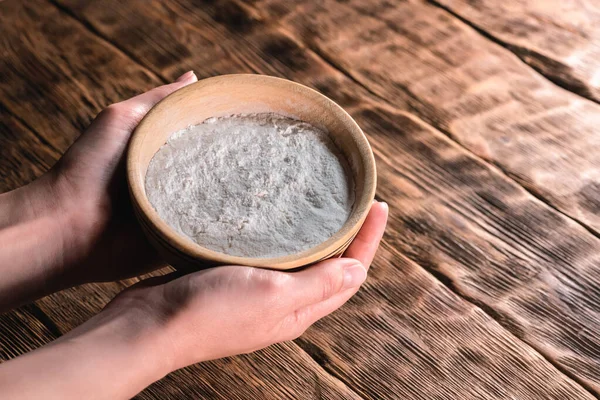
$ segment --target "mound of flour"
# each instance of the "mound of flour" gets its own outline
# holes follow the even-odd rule
[[[145,181],[147,196],[158,213],[171,227],[207,248],[231,255],[251,257],[273,257],[296,253],[319,244],[339,230],[348,218],[354,201],[354,189],[347,162],[326,133],[310,124],[271,113],[234,116],[208,119],[203,123],[174,133],[155,155],[149,165]]]

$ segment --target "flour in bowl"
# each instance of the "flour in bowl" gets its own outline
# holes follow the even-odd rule
[[[339,230],[349,217],[354,201],[354,187],[348,163],[327,133],[308,123],[270,113],[211,118],[202,123],[174,133],[155,155],[149,164],[145,183],[148,199],[163,220],[176,230],[204,247],[230,255],[250,257],[275,257],[297,253],[320,244]]]

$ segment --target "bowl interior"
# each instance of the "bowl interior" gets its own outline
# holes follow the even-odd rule
[[[188,86],[170,95],[154,107],[140,123],[133,136],[128,155],[128,176],[133,199],[151,226],[174,247],[190,256],[219,263],[229,263],[283,269],[293,268],[315,262],[334,253],[353,237],[365,218],[375,193],[375,164],[369,144],[359,127],[345,111],[331,100],[311,89],[287,80],[259,75],[227,75],[203,80]],[[347,159],[353,174],[355,189],[355,203],[349,219],[337,233],[321,244],[297,254],[273,258],[251,258],[231,256],[204,248],[172,229],[160,218],[147,199],[145,191],[145,175],[151,159],[172,133],[192,125],[198,124],[211,117],[264,112],[273,112],[308,122],[327,131]]]

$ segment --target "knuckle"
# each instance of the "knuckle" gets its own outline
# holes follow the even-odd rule
[[[147,113],[147,107],[143,104],[128,104],[128,102],[122,102],[120,103],[113,103],[101,111],[96,118],[98,120],[104,121],[110,124],[117,124],[122,123],[126,124],[128,128],[134,127],[128,125],[134,125]]]
[[[107,304],[106,308],[115,307],[122,307],[143,315],[148,318],[156,318],[158,313],[157,311],[161,302],[160,296],[157,293],[156,289],[151,287],[138,287],[134,286],[118,294],[112,301]]]
[[[303,325],[303,324],[305,320],[306,313],[301,310],[296,310],[292,313],[291,317],[292,327],[297,327]]]
[[[142,119],[146,114],[149,110],[150,107],[146,104],[137,104],[137,103],[131,106],[128,106],[127,113],[127,117],[133,120],[138,121]]]
[[[98,114],[97,119],[118,119],[123,113],[123,106],[119,103],[114,103],[105,108]]]
[[[274,297],[278,297],[282,292],[286,285],[286,276],[283,274],[277,273],[270,271],[265,271],[261,273],[260,282],[260,288],[262,292],[269,296]]]
[[[293,328],[287,340],[293,340],[297,339],[303,335],[306,331],[308,328],[308,326],[299,325],[294,329]]]
[[[322,279],[322,301],[328,299],[338,292],[341,285],[341,277],[342,275],[338,268],[329,268],[325,270]]]
[[[308,326],[307,317],[307,313],[302,310],[296,310],[288,317],[284,324],[284,332],[282,340],[286,341],[290,340],[294,340],[301,336],[307,330]]]

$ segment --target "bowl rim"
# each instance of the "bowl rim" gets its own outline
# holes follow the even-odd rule
[[[311,264],[330,257],[351,240],[356,234],[365,220],[375,196],[377,174],[374,155],[366,136],[351,116],[340,106],[331,99],[315,90],[296,82],[281,78],[266,75],[250,74],[230,74],[206,78],[177,90],[164,98],[151,109],[137,126],[130,140],[126,158],[126,172],[129,190],[133,206],[139,208],[136,214],[144,219],[143,223],[171,247],[189,258],[216,264],[240,265],[285,270]],[[349,134],[357,144],[359,157],[363,163],[365,176],[363,191],[356,197],[353,209],[346,223],[331,237],[319,244],[301,252],[283,256],[262,258],[246,257],[230,255],[206,248],[171,228],[158,214],[146,196],[145,185],[145,174],[141,174],[139,158],[147,135],[152,131],[152,127],[147,125],[150,116],[165,111],[173,100],[193,91],[200,90],[209,85],[235,84],[240,83],[260,85],[275,85],[292,92],[315,98],[326,103],[328,113],[336,118],[344,119],[344,125],[350,126]]]

